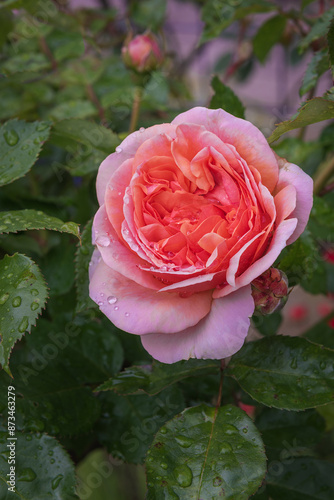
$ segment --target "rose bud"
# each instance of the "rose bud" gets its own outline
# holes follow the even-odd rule
[[[247,413],[248,416],[252,418],[255,416],[256,407],[255,406],[246,404],[240,401],[238,404],[239,408]]]
[[[122,49],[122,54],[123,60],[126,66],[137,71],[137,72],[142,73],[152,71],[161,65],[163,59],[163,55],[156,39],[151,33],[147,34],[138,35],[129,41],[125,43]]]
[[[144,348],[156,359],[167,364],[190,358],[219,359],[231,356],[243,346],[255,307],[251,283],[257,283],[269,293],[277,300],[287,294],[287,284],[278,270],[268,271],[285,247],[295,241],[305,229],[312,205],[313,182],[311,178],[298,166],[276,156],[261,131],[248,121],[233,116],[224,110],[196,107],[179,115],[171,122],[144,128],[128,135],[112,154],[103,161],[97,174],[97,193],[100,206],[93,221],[93,235],[96,245],[90,265],[90,296],[99,306],[101,311],[120,329],[140,336]]]
[[[278,269],[274,268],[270,268],[258,277],[252,282],[252,294],[254,301],[256,310],[264,315],[270,314],[282,308],[286,302],[288,294],[288,280],[286,274]]]

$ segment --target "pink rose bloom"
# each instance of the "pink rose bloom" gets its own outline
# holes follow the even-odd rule
[[[161,64],[163,57],[160,49],[155,37],[151,34],[142,34],[135,37],[122,48],[122,56],[126,65],[140,72],[153,70]]]
[[[215,110],[196,107],[176,117],[171,124],[156,125],[129,135],[122,143],[100,166],[97,179],[97,193],[100,206],[93,223],[93,239],[97,247],[92,257],[90,281],[90,296],[99,305],[101,310],[118,328],[141,336],[143,347],[160,362],[171,363],[190,358],[225,358],[237,352],[243,345],[254,309],[251,282],[271,266],[285,246],[295,241],[306,227],[312,204],[312,179],[298,167],[276,156],[259,130],[249,122],[235,117],[221,109]]]

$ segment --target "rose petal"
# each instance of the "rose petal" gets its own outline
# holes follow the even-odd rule
[[[235,286],[228,285],[219,290],[215,290],[213,294],[213,298],[223,297],[248,284],[265,271],[273,264],[280,253],[286,245],[287,241],[293,233],[297,225],[297,219],[289,219],[282,222],[275,231],[274,235],[266,254],[254,263],[242,274],[235,279]],[[234,258],[238,259],[240,255],[237,255],[231,259],[231,263]]]
[[[194,294],[189,297],[181,298],[179,294],[159,293],[141,286],[110,268],[101,260],[96,267],[90,281],[90,297],[99,305],[100,309],[117,327],[130,333],[142,335],[154,333],[171,334],[194,325],[207,315],[210,310],[212,301],[212,291]]]
[[[289,217],[298,219],[297,227],[288,240],[287,244],[293,243],[303,232],[307,224],[313,203],[313,181],[311,177],[306,174],[303,170],[296,165],[288,162],[284,159],[279,157],[278,162],[280,167],[279,174],[279,178],[275,193],[277,193],[286,186],[291,185],[295,187],[297,196],[296,203],[296,207]]]
[[[213,301],[210,313],[197,324],[183,331],[169,335],[159,334],[146,335],[141,338],[144,348],[156,359],[164,363],[173,363],[185,359],[193,358],[206,359],[219,359],[229,357],[242,347],[250,325],[250,318],[254,310],[254,303],[251,293],[251,287],[247,286],[228,296]]]
[[[120,151],[111,154],[103,161],[99,168],[96,184],[97,194],[98,200],[100,205],[104,203],[104,199],[106,188],[112,175],[125,161],[134,157],[140,145],[146,140],[159,134],[167,134],[173,138],[175,135],[175,129],[176,127],[170,124],[160,124],[148,128],[142,131],[138,131],[131,134],[118,146],[117,151]]]
[[[276,185],[278,178],[278,165],[274,154],[263,134],[251,123],[245,120],[235,117],[222,109],[212,110],[202,107],[196,107],[178,115],[172,122],[173,125],[189,123],[204,125],[205,129],[217,135],[222,141],[233,145],[244,160],[250,165],[256,168],[261,174],[262,183],[272,192]]]

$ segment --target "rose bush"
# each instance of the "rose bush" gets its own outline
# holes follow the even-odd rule
[[[97,179],[97,193],[100,206],[93,223],[93,239],[96,246],[90,268],[90,295],[107,317],[120,329],[140,335],[144,348],[156,359],[168,363],[190,358],[222,358],[232,355],[241,348],[246,337],[254,307],[250,283],[271,266],[285,246],[295,241],[305,228],[312,205],[312,179],[298,167],[276,156],[259,130],[249,122],[235,117],[221,109],[213,110],[197,107],[177,116],[171,124],[156,125],[129,135],[116,150],[100,166]]]

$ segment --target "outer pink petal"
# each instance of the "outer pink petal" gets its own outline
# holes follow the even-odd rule
[[[156,359],[165,363],[173,363],[185,359],[193,358],[212,359],[220,359],[228,357],[235,353],[242,347],[250,325],[250,318],[254,310],[254,303],[251,293],[251,287],[247,286],[228,296],[213,301],[210,313],[196,325],[178,333],[166,335],[162,334],[156,334],[146,335],[141,338],[144,348]]]
[[[147,263],[138,256],[135,252],[130,250],[124,243],[119,241],[118,236],[114,230],[107,217],[104,205],[99,208],[94,218],[93,227],[93,236],[95,231],[95,242],[104,261],[111,268],[139,284],[157,290],[161,288],[161,283],[150,274],[139,268]],[[98,235],[102,235],[101,242],[104,243],[105,235],[109,235],[109,246],[101,245]]]
[[[214,299],[219,297],[223,297],[248,284],[265,271],[272,265],[283,249],[286,245],[288,240],[295,230],[297,223],[297,219],[289,219],[283,221],[276,230],[270,245],[265,255],[252,264],[245,272],[235,279],[235,286],[228,285],[221,289],[220,290],[216,289],[213,294]],[[231,260],[231,265],[233,265],[234,259],[239,259],[240,257],[238,252]]]
[[[313,180],[300,168],[294,164],[286,162],[284,158],[279,158],[278,160],[280,168],[279,173],[279,178],[275,194],[286,186],[291,185],[295,187],[297,195],[296,207],[289,217],[295,218],[299,221],[294,232],[288,240],[287,244],[293,243],[303,232],[307,224],[313,203]]]
[[[196,324],[209,313],[212,301],[212,291],[195,294],[187,298],[182,298],[177,294],[159,293],[141,286],[110,268],[101,260],[97,265],[90,279],[90,296],[99,306],[101,311],[119,328],[130,333],[142,335],[151,333],[172,334]]]
[[[274,154],[260,130],[248,121],[235,117],[222,109],[212,110],[202,107],[196,107],[177,116],[172,122],[173,125],[178,125],[182,123],[193,123],[203,125],[207,130],[216,134],[222,141],[233,145],[241,156],[249,165],[253,165],[261,174],[262,183],[268,188],[270,192],[275,188],[278,178],[278,165]]]
[[[106,158],[100,165],[97,177],[96,185],[98,201],[100,205],[104,203],[104,198],[106,187],[110,179],[113,174],[123,162],[134,157],[138,148],[143,142],[152,137],[159,134],[167,134],[174,138],[175,134],[175,126],[168,124],[163,124],[150,127],[141,132],[138,131],[131,134],[118,146],[117,150],[118,152],[113,153]]]

